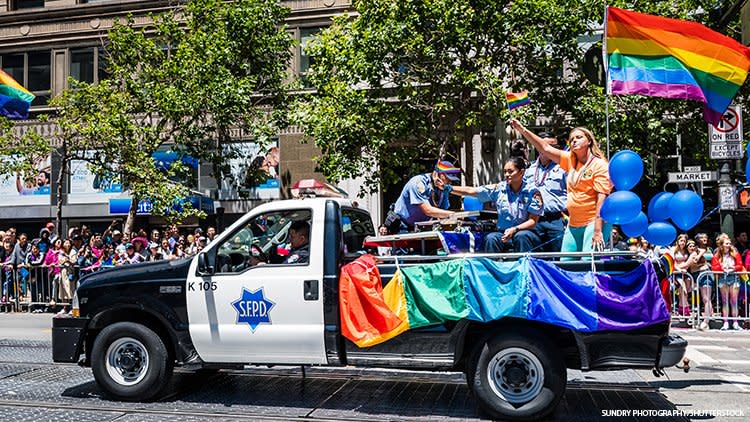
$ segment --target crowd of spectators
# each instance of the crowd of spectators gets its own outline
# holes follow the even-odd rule
[[[59,302],[68,302],[72,297],[78,278],[82,275],[102,268],[125,265],[148,261],[180,259],[198,254],[216,235],[216,228],[181,230],[175,224],[162,230],[153,229],[148,233],[144,228],[126,234],[117,228],[120,223],[116,219],[102,233],[94,232],[86,225],[69,228],[64,236],[59,234],[54,223],[49,221],[33,238],[26,233],[18,233],[15,227],[0,231],[3,246],[0,250],[0,259],[2,286],[0,305],[10,303],[17,299],[21,302],[28,303],[43,301],[52,306]]]

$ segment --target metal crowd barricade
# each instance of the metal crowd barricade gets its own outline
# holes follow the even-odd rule
[[[684,272],[675,272],[670,277],[670,283],[672,300],[671,303],[672,305],[671,310],[672,320],[692,326],[697,327],[699,314],[698,305],[700,304],[695,281],[690,273]],[[688,295],[687,314],[680,303],[680,299],[682,295]]]
[[[732,323],[737,321],[743,329],[747,329],[750,322],[749,288],[750,272],[739,272],[731,273],[704,271],[696,279],[698,306],[698,311],[696,321],[696,327],[703,328],[718,328],[717,324],[711,325],[712,321],[721,324],[725,321]],[[735,278],[739,288],[737,295],[737,304],[738,316],[732,317],[731,296]],[[727,298],[729,309],[726,318],[722,314],[723,300],[719,284],[727,284]],[[707,301],[710,306],[704,302],[706,293],[710,295]],[[725,277],[730,277],[729,280],[721,280]],[[709,310],[710,314],[705,312]]]
[[[100,268],[83,268],[70,265],[66,266],[26,265],[13,266],[4,264],[0,276],[2,280],[2,293],[4,300],[1,311],[12,311],[42,312],[60,309],[70,305],[80,276],[88,272],[97,270]],[[68,280],[65,284],[64,276]]]

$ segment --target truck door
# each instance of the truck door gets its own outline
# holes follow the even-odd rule
[[[206,259],[214,264],[214,275],[197,276],[198,258],[191,266],[186,287],[190,336],[203,362],[319,364],[326,363],[324,340],[323,300],[322,296],[323,254],[322,244],[324,218],[322,212],[315,213],[311,208],[258,213],[228,235],[218,239],[207,248]],[[306,246],[300,246],[306,226]]]

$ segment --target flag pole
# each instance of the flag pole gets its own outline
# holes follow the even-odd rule
[[[609,99],[611,90],[609,74],[607,47],[607,32],[608,10],[607,0],[604,0],[604,29],[602,43],[602,48],[603,62],[605,70],[605,131],[607,159],[608,161],[610,158],[610,146],[609,119],[610,121],[609,112]]]

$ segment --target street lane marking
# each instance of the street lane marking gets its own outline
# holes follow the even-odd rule
[[[750,365],[750,360],[723,360],[724,359],[717,361],[721,364],[730,365]]]
[[[728,346],[708,345],[691,345],[689,346],[698,349],[708,351],[736,351],[737,349]]]
[[[695,349],[694,346],[689,346],[686,351],[685,357],[689,358],[694,366],[702,365],[707,364],[714,364],[719,362],[710,356]]]
[[[739,389],[746,392],[750,392],[750,377],[743,374],[733,374],[731,375],[720,375],[720,378],[728,382]]]

